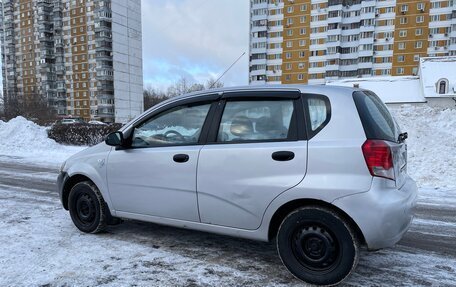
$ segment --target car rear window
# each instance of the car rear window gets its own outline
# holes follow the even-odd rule
[[[370,139],[378,139],[396,142],[398,138],[398,131],[394,120],[386,106],[376,94],[370,91],[357,91],[352,94],[367,138]]]

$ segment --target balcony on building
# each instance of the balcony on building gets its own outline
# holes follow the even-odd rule
[[[56,89],[57,93],[61,93],[63,94],[67,91],[66,90],[65,82],[60,81],[56,83]]]
[[[95,20],[94,28],[95,32],[106,31],[111,31],[112,27],[112,23],[110,21],[102,20],[97,20],[96,22]]]
[[[361,25],[359,28],[359,32],[374,32],[374,31],[376,27],[373,25],[366,25],[368,26]],[[388,26],[383,26],[386,27]]]
[[[99,80],[97,84],[97,89],[101,91],[102,93],[105,92],[114,92],[114,86],[113,81]]]
[[[341,53],[339,58],[342,60],[355,59],[359,58],[358,57],[358,56],[357,52],[352,52],[350,53]]]
[[[375,12],[370,12],[368,13],[363,13],[360,15],[360,19],[363,20],[367,20],[377,18],[377,20],[379,16],[378,15],[380,14],[376,14]]]
[[[328,3],[328,7],[331,7],[338,6],[336,7],[341,9],[344,1],[345,0],[329,0]]]
[[[265,58],[261,59],[253,59],[249,62],[253,65],[266,65],[267,61],[267,59]]]
[[[97,68],[97,74],[96,76],[97,80],[104,81],[113,81],[114,77],[114,72],[112,68]]]
[[[364,69],[368,68],[372,69],[373,67],[373,63],[371,62],[359,62],[358,65],[358,69]]]
[[[329,35],[337,35],[341,34],[342,31],[341,26],[339,23],[330,23],[329,25],[328,23],[328,28],[326,34]]]
[[[365,44],[372,44],[374,43],[374,39],[373,37],[370,37],[366,38],[361,38],[359,39],[359,43],[360,45]]]
[[[95,10],[95,16],[97,20],[104,21],[112,21],[112,13],[111,9],[110,9],[105,6],[102,6],[104,7]]]
[[[337,23],[341,23],[342,21],[342,16],[338,16],[336,17],[328,17],[327,19],[327,23],[330,24]]]
[[[95,49],[97,53],[103,51],[112,52],[112,41],[102,40],[98,41],[96,41],[96,49]]]
[[[336,63],[334,64],[327,64],[326,67],[326,72],[333,71],[338,71],[340,66],[338,65],[340,64]]]
[[[358,24],[363,21],[365,20],[362,20],[361,15],[358,16],[350,17],[346,17],[342,18],[342,24],[356,24],[354,23]],[[356,27],[359,28],[359,27],[360,26]]]
[[[255,32],[268,31],[267,25],[264,25],[260,26],[254,26],[251,28],[251,32],[253,33]]]
[[[344,65],[340,65],[339,70],[342,71],[354,71],[358,70],[358,64],[357,59],[350,59],[352,60],[347,60],[349,61],[348,63]]]
[[[252,4],[252,9],[263,9],[268,8],[268,4],[266,0],[265,2],[255,3],[257,4]]]
[[[359,77],[360,76],[362,77],[365,76],[371,76],[372,74],[372,69],[366,68],[364,69],[358,69],[357,73]]]
[[[14,28],[14,24],[12,20],[9,20],[9,22],[6,18],[4,22],[3,21],[4,26],[3,26],[5,31],[9,31],[8,30],[12,32],[13,32]]]
[[[54,22],[53,27],[55,32],[59,32],[62,31],[63,27],[63,23],[62,20],[58,20],[54,19]]]
[[[104,60],[106,61],[111,60],[112,62],[112,57],[113,55],[111,51],[103,50],[96,52],[96,57],[97,61],[100,60]]]

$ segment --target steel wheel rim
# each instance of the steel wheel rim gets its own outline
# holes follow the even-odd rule
[[[313,223],[299,226],[292,234],[290,241],[293,254],[300,264],[309,271],[318,272],[328,272],[334,269],[340,260],[341,256],[340,244],[334,234],[322,225]]]
[[[77,217],[80,222],[85,225],[89,225],[93,223],[96,217],[96,206],[94,201],[90,195],[88,193],[84,192],[84,193],[80,194],[76,200],[75,206],[76,212]]]

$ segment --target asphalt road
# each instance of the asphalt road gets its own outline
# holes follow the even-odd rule
[[[250,241],[132,221],[126,221],[121,225],[110,228],[108,236],[121,242],[140,245],[153,251],[158,249],[186,258],[191,262],[197,260],[199,265],[209,264],[206,271],[193,278],[191,274],[184,273],[184,282],[181,274],[178,282],[171,274],[156,280],[160,285],[209,286],[214,281],[204,281],[202,275],[217,279],[218,285],[271,286],[301,286],[300,282],[292,277],[282,265],[276,253],[274,244]],[[349,286],[456,286],[456,208],[455,203],[456,191],[445,191],[445,194],[453,194],[452,200],[436,197],[429,201],[428,197],[420,198],[415,219],[409,231],[398,245],[393,248],[372,252],[363,251],[356,271],[344,285]],[[0,205],[4,209],[0,215],[0,221],[5,228],[17,224],[7,216],[6,206],[27,206],[32,209],[41,205],[48,206],[52,211],[59,210],[58,216],[64,224],[73,225],[67,213],[62,213],[55,185],[57,169],[20,163],[3,158],[0,162]],[[144,265],[154,272],[167,272],[171,269],[177,272],[185,265],[171,264],[174,257],[170,257],[159,264]],[[78,285],[87,282],[87,278],[69,282],[63,276],[49,281],[49,286]],[[99,284],[116,285],[125,285],[126,282],[113,275],[107,282],[97,278]],[[209,268],[210,263],[235,270],[234,274],[222,274]],[[0,264],[11,264],[14,259],[5,254]],[[25,282],[16,282],[12,278],[0,285],[21,285]],[[47,222],[46,209],[39,224],[52,224]],[[142,277],[135,277],[140,281],[128,283],[142,285]],[[72,244],[66,244],[63,248],[72,248]],[[80,235],[86,238],[99,235]],[[107,236],[97,237],[103,242]],[[79,232],[74,228],[67,232]],[[127,272],[136,272],[133,267]],[[114,260],[122,261],[122,256]],[[102,274],[92,274],[101,278]],[[5,232],[0,229],[0,235]],[[117,247],[122,249],[122,243]]]

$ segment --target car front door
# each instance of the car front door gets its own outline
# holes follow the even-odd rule
[[[298,184],[305,177],[307,161],[307,142],[305,138],[304,118],[302,110],[302,103],[299,92],[249,92],[225,94],[217,113],[217,120],[213,122],[207,145],[202,148],[199,159],[197,178],[197,192],[201,222],[211,224],[252,230],[260,226],[264,212],[272,200],[283,192]]]
[[[124,215],[137,214],[192,221],[199,221],[196,192],[196,172],[199,152],[202,147],[200,139],[208,113],[211,107],[211,102],[202,102],[175,106],[157,114],[137,125],[131,133],[130,141],[131,147],[123,149],[112,150],[109,156],[107,164],[108,187],[114,209]]]

